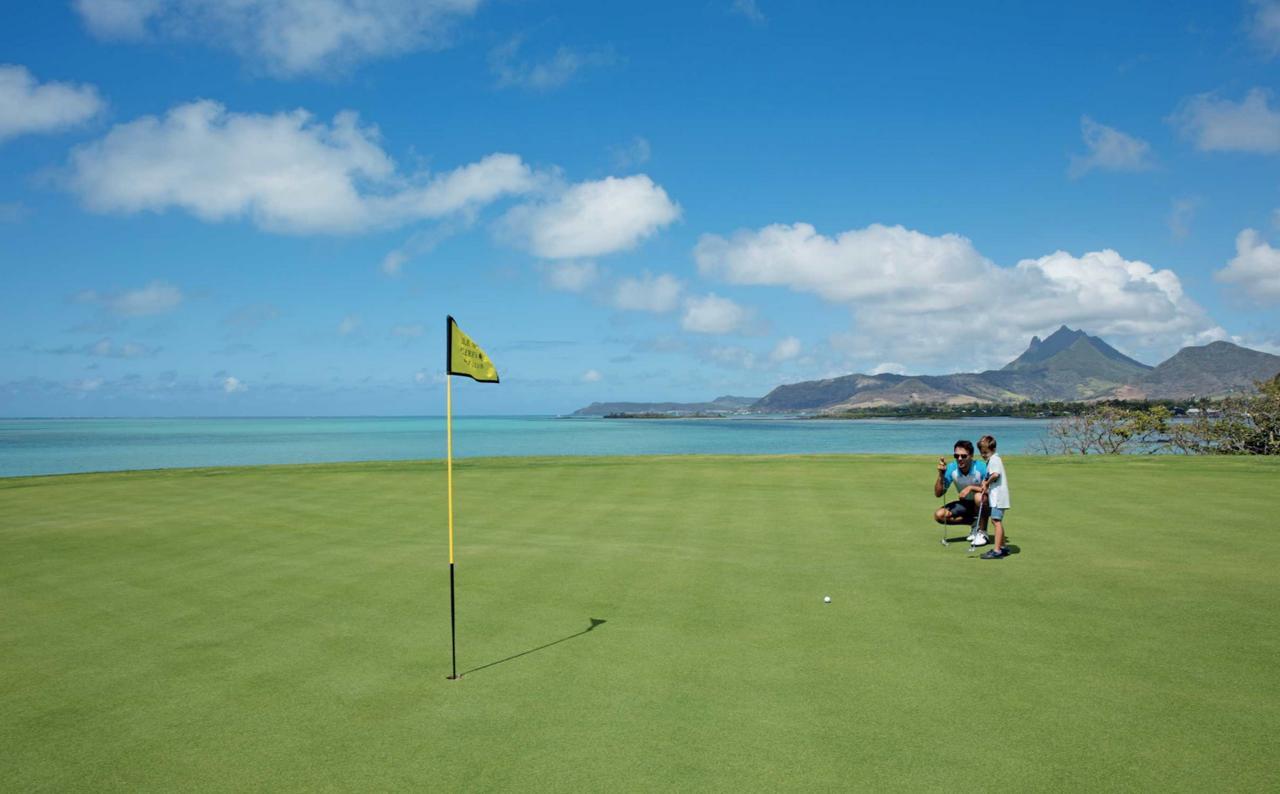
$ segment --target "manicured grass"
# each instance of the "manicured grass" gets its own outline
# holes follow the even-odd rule
[[[456,465],[460,681],[450,681],[444,467],[440,461],[171,471],[0,480],[0,788],[7,790],[456,790],[1026,789],[1274,790],[1280,771],[1280,537],[1277,533],[1278,460],[1158,458],[1064,459],[1008,457],[1014,504],[1008,527],[1019,554],[995,563],[967,556],[963,543],[944,548],[931,521],[933,465],[926,457],[470,459]]]

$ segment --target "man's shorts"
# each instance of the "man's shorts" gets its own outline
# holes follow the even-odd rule
[[[976,503],[972,500],[963,499],[953,501],[944,505],[953,518],[958,518],[968,521],[972,521],[976,519],[977,515]]]

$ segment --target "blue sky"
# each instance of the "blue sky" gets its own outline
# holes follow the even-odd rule
[[[84,0],[0,5],[0,416],[440,414],[444,317],[451,313],[499,366],[500,386],[454,382],[459,413],[566,413],[595,400],[706,400],[722,394],[759,396],[781,383],[860,372],[938,373],[998,367],[1062,323],[1092,332],[1147,363],[1216,338],[1280,353],[1280,2],[1079,4],[1019,9],[1008,4],[899,3],[866,10],[847,3],[713,0],[673,3],[446,0]]]

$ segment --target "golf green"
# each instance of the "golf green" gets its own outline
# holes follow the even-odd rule
[[[1280,460],[1164,457],[1007,458],[1013,503],[1007,519],[1015,555],[994,562],[939,543],[931,459],[901,456],[479,459],[455,464],[459,680],[451,682],[444,463],[437,461],[136,472],[0,480],[0,788],[7,790],[456,790],[1065,789],[1274,790],[1280,777],[1280,556],[1276,497]]]

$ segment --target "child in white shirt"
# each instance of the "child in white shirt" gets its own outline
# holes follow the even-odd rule
[[[995,528],[994,548],[983,554],[982,559],[1001,559],[1009,555],[1008,549],[1004,547],[1005,535],[1003,521],[1005,512],[1010,508],[1008,477],[1001,458],[996,452],[997,444],[996,439],[990,435],[985,435],[978,441],[978,450],[986,463],[987,477],[982,487],[982,496],[988,503],[990,519]]]

